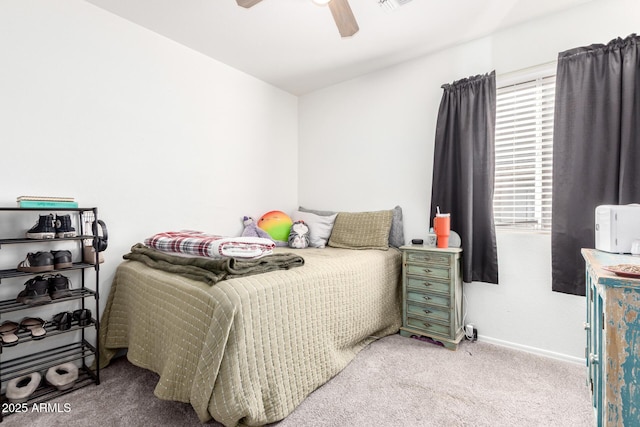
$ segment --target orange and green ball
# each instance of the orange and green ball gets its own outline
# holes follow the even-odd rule
[[[271,211],[264,214],[258,221],[257,225],[268,233],[271,238],[276,241],[287,242],[292,224],[292,220],[288,215],[281,211]]]

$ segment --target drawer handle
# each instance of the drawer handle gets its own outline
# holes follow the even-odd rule
[[[432,271],[429,269],[424,269],[425,274],[426,273],[430,273]]]
[[[423,325],[426,327],[431,327],[432,325],[432,324],[425,322],[423,322]]]
[[[433,285],[432,284],[428,282],[423,282],[423,285],[426,287]]]
[[[427,309],[423,310],[425,314],[428,314],[432,312],[429,310],[425,310]]]
[[[431,298],[427,296],[423,296],[423,300],[424,299],[428,301],[431,299]]]

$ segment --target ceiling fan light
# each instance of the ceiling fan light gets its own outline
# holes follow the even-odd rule
[[[331,0],[312,0],[313,3],[320,6],[324,6],[328,4]]]

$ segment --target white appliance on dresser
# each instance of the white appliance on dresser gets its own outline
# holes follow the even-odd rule
[[[595,248],[602,251],[613,253],[632,253],[632,243],[636,240],[640,240],[640,204],[630,204],[628,205],[601,205],[595,208]]]

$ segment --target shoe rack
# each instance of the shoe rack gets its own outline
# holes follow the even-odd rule
[[[15,215],[29,215],[31,219],[37,220],[41,214],[70,215],[75,221],[77,236],[51,239],[9,238],[0,238],[0,265],[5,266],[2,262],[2,250],[11,245],[11,251],[16,250],[26,256],[27,252],[48,251],[52,243],[72,242],[68,245],[74,260],[71,267],[50,271],[43,274],[62,274],[71,278],[71,295],[54,299],[48,304],[30,306],[16,301],[16,296],[25,288],[12,278],[30,279],[44,273],[24,272],[16,268],[0,269],[0,286],[16,288],[12,299],[0,300],[0,324],[8,320],[19,323],[20,319],[31,316],[43,318],[46,322],[43,327],[46,333],[38,338],[29,330],[18,330],[15,334],[19,339],[11,343],[0,342],[0,423],[5,416],[18,412],[31,412],[33,406],[86,386],[100,383],[99,360],[99,285],[100,263],[86,263],[83,259],[83,245],[85,240],[97,241],[89,224],[98,219],[98,208],[20,208],[0,207],[0,221],[10,220]],[[9,384],[13,386],[24,377],[37,372],[41,377],[41,382],[34,392],[23,402],[10,401],[5,394]],[[78,376],[73,386],[64,388],[51,385],[45,379],[45,374],[51,369],[70,363],[74,363],[78,368]],[[89,309],[91,313],[91,319],[74,319],[62,328],[52,318],[46,319],[37,312],[53,305],[60,308],[60,312]],[[95,336],[89,339],[90,334],[85,334],[87,328],[95,328]],[[16,230],[16,234],[25,236],[26,230]],[[59,338],[65,335],[73,337],[72,341]],[[30,353],[29,347],[35,347]]]

